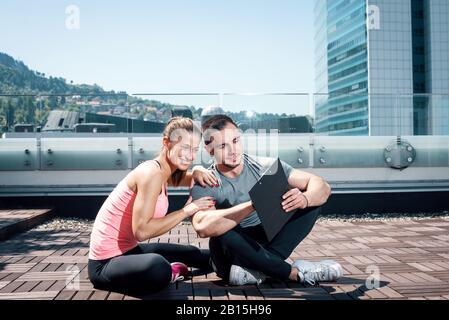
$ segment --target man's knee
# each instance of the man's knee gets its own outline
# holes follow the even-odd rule
[[[214,241],[218,242],[222,244],[226,244],[231,243],[236,240],[237,232],[233,229],[230,230],[221,235],[213,237],[210,238],[210,241]]]

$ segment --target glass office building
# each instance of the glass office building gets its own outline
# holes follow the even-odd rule
[[[449,31],[449,2],[445,0],[315,0],[315,65],[316,69],[315,124],[317,133],[333,135],[400,135],[449,134],[446,122],[441,119],[448,119],[448,98],[444,95],[449,93],[448,51]]]

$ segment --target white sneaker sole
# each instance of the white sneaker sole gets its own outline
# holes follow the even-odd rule
[[[229,284],[237,286],[240,286],[250,284],[256,284],[263,283],[265,280],[265,278],[260,278],[261,281],[259,282],[256,280],[257,281],[240,282],[236,280],[240,277],[237,276],[243,271],[243,272],[247,272],[241,267],[236,265],[232,265],[231,267],[229,280]]]
[[[230,271],[229,284],[237,286],[244,285],[248,283],[239,282],[235,280],[238,278],[239,271],[241,267],[234,265],[232,265]]]

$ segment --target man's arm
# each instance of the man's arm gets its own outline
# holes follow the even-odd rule
[[[201,238],[212,237],[221,235],[234,228],[245,218],[251,214],[255,210],[250,201],[225,209],[202,211],[197,212],[193,217],[192,222],[193,227]]]
[[[291,190],[285,194],[287,199],[289,195],[292,195],[301,191],[303,195],[302,198],[305,196],[306,198],[305,202],[307,207],[315,207],[323,205],[327,200],[331,194],[331,188],[329,184],[321,178],[313,174],[301,170],[293,169],[288,178],[288,183],[291,187],[299,189],[299,191]],[[286,200],[286,206],[288,203]]]

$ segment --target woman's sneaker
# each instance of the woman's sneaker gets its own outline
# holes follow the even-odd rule
[[[338,262],[331,260],[323,260],[319,262],[312,262],[304,260],[296,260],[292,266],[298,269],[298,280],[302,283],[306,283],[312,285],[321,282],[326,282],[335,281],[342,277],[343,273],[342,267]]]
[[[171,264],[172,274],[171,283],[184,280],[185,277],[189,272],[188,266],[183,263],[179,262],[174,262],[172,263]]]
[[[239,285],[254,284],[260,284],[265,281],[266,277],[263,273],[253,270],[241,267],[237,265],[232,265],[230,270],[229,279],[229,283],[232,285],[236,285],[241,286]]]

